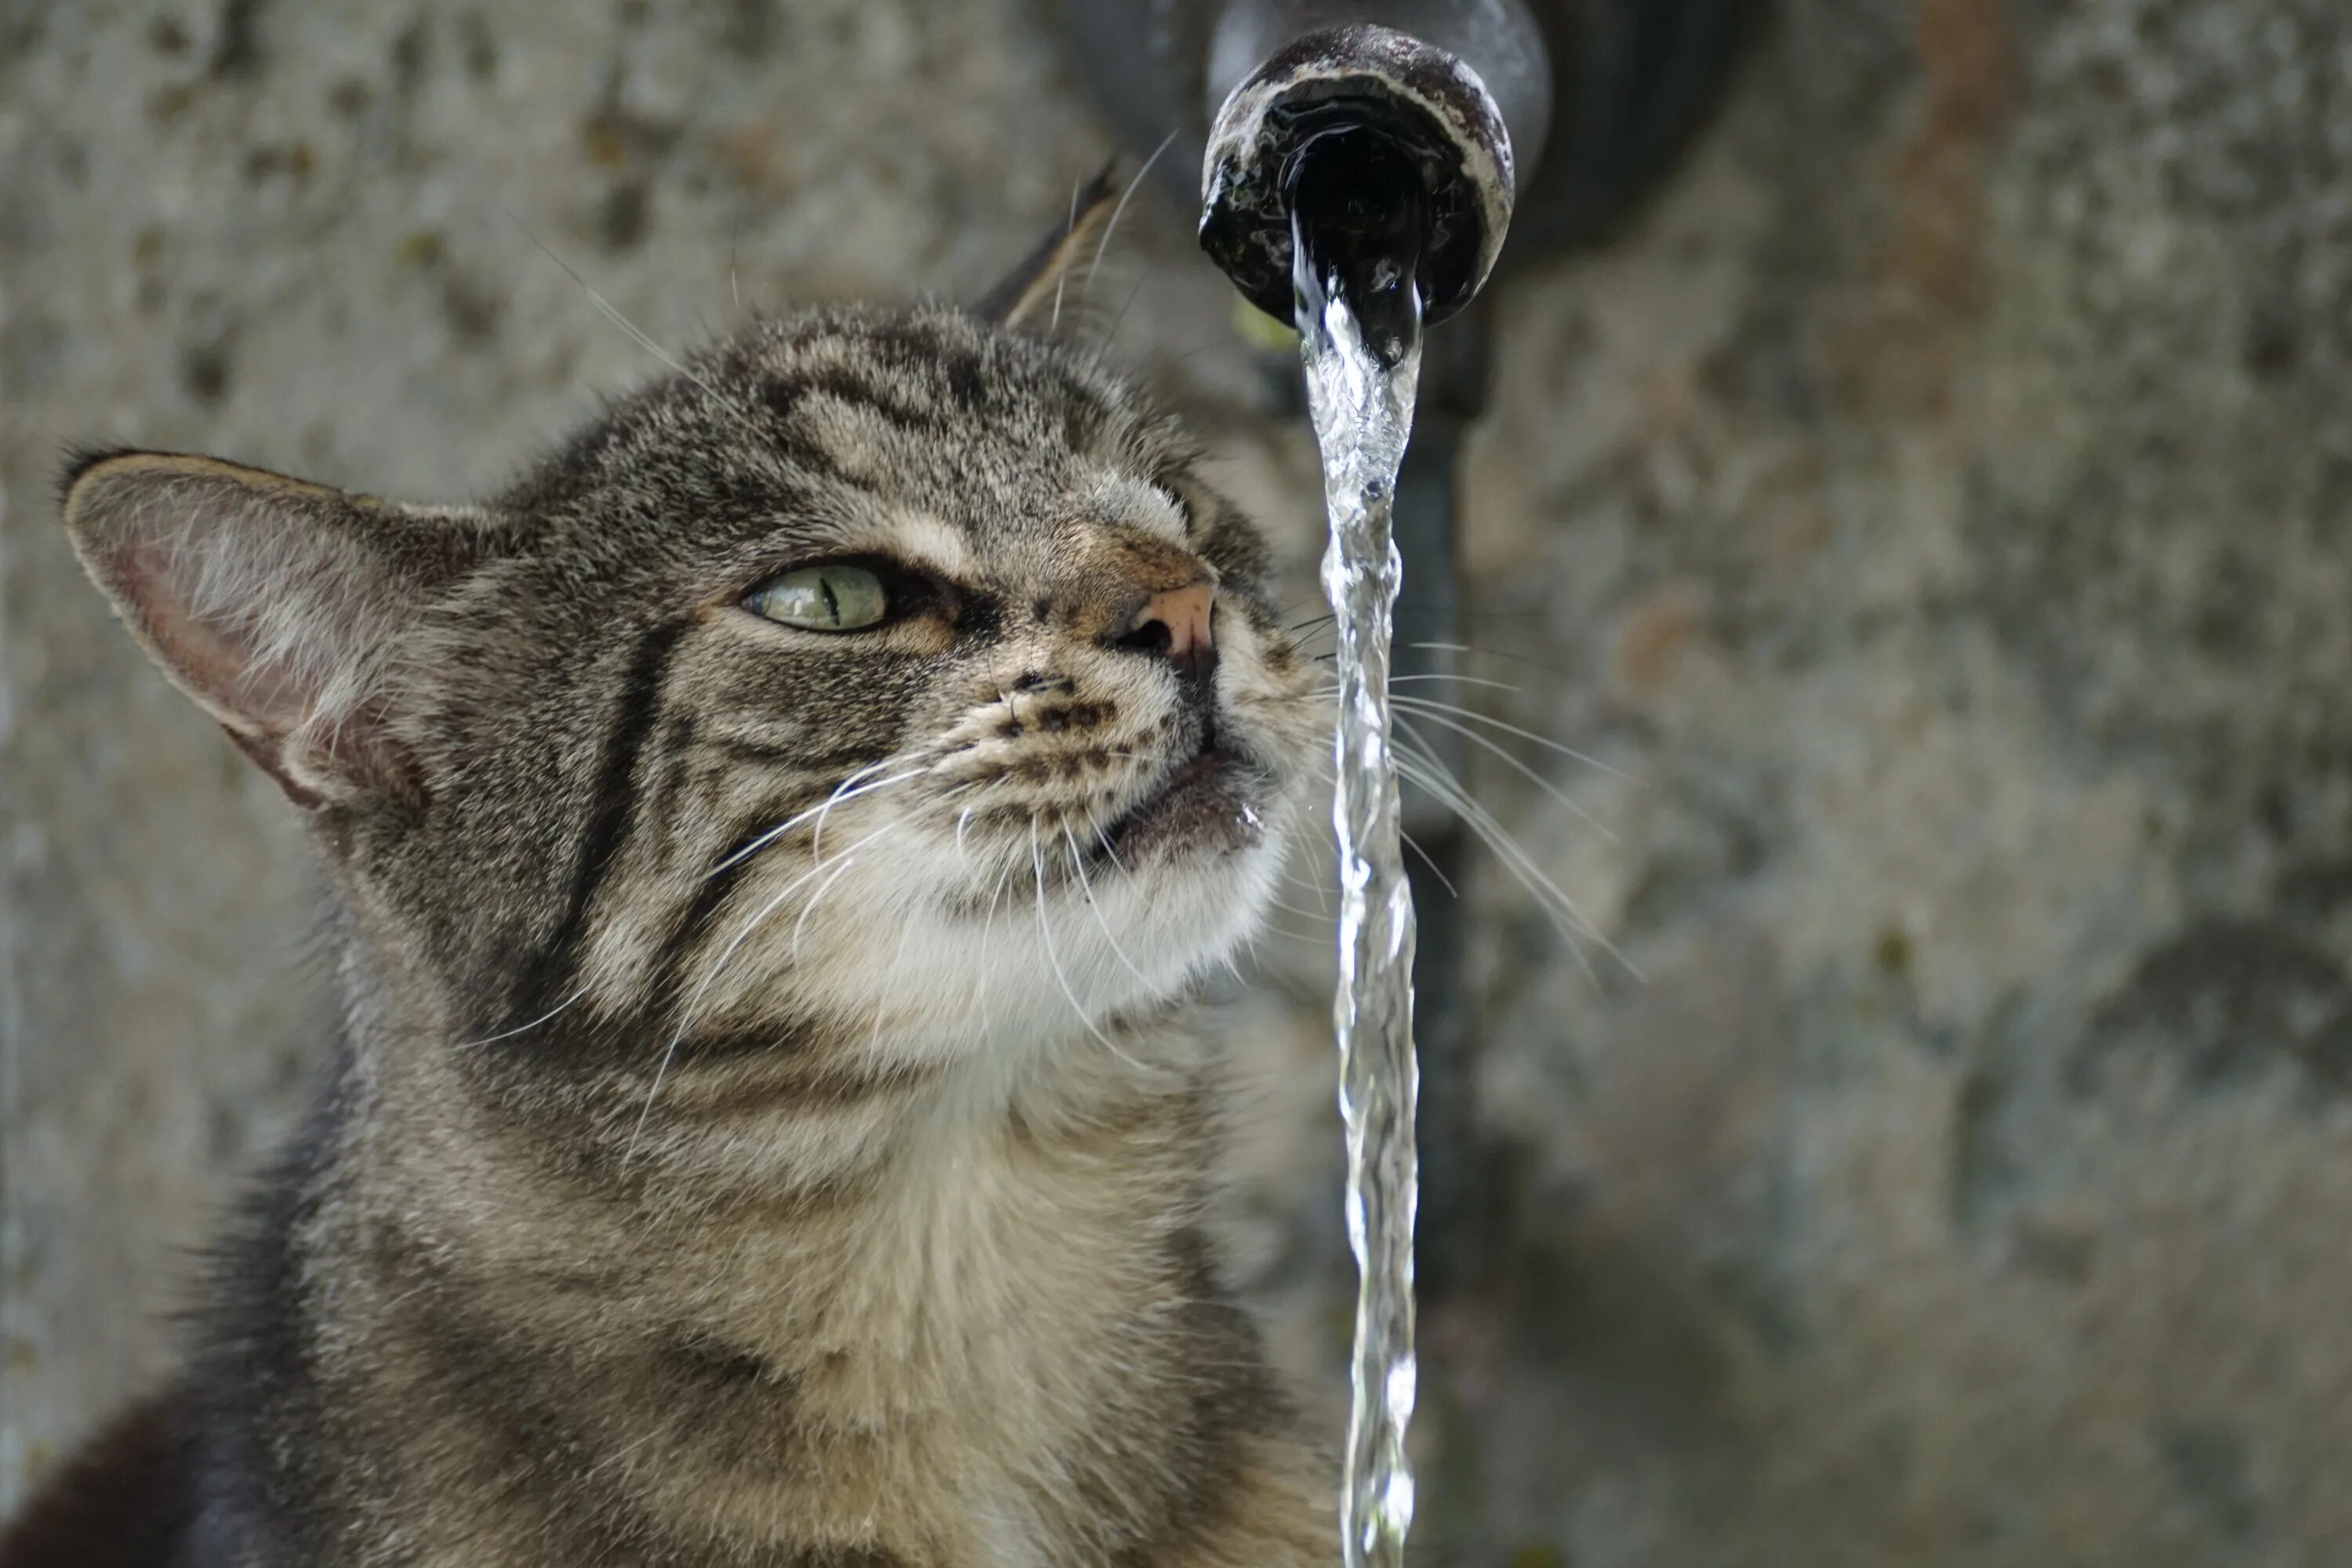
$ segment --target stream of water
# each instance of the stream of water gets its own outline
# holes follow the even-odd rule
[[[1412,1246],[1418,1177],[1413,1135],[1418,1072],[1412,1035],[1414,911],[1401,854],[1399,800],[1388,692],[1392,612],[1402,568],[1391,537],[1391,504],[1412,416],[1421,357],[1421,318],[1409,258],[1364,272],[1299,223],[1294,224],[1294,283],[1310,411],[1324,468],[1330,534],[1321,575],[1337,618],[1338,717],[1334,817],[1339,847],[1340,985],[1334,1004],[1349,1166],[1345,1215],[1360,1272],[1342,1515],[1347,1568],[1399,1568],[1414,1510],[1414,1486],[1404,1444],[1416,1394]]]

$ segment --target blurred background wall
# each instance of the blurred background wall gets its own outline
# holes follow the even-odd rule
[[[1425,1321],[1428,1560],[1500,1564],[2343,1564],[2352,1552],[2352,12],[2329,0],[1790,0],[1690,167],[1620,244],[1501,291],[1495,410],[1471,444],[1465,520],[1475,706],[1608,765],[1521,751],[1590,820],[1482,753],[1472,785],[1622,954],[1567,943],[1490,858],[1466,888],[1499,1241],[1491,1275]],[[289,811],[114,628],[65,551],[49,488],[64,442],[85,437],[203,449],[420,500],[478,492],[653,364],[545,250],[667,345],[797,301],[972,292],[1024,247],[1110,150],[1042,12],[1016,0],[60,3],[0,2],[0,1506],[38,1478],[103,1409],[171,1365],[170,1310],[223,1199],[287,1126],[324,1032],[312,879]],[[1241,1129],[1234,1242],[1286,1359],[1336,1425],[1346,1296],[1319,917],[1303,889],[1228,1011],[1258,1085]],[[1195,410],[1312,598],[1313,472],[1172,203],[1138,197],[1102,285],[1114,350]]]

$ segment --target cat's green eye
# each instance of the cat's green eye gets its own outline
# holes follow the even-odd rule
[[[874,626],[886,619],[889,612],[888,597],[880,575],[868,568],[848,563],[831,563],[801,568],[780,574],[757,587],[745,601],[747,607],[768,619],[793,627],[820,631],[850,631]]]

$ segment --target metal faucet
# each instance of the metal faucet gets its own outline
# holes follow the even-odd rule
[[[1424,321],[1462,320],[1427,340],[1414,435],[1398,481],[1393,531],[1404,568],[1392,675],[1449,675],[1460,636],[1454,470],[1465,429],[1486,404],[1489,358],[1480,290],[1490,279],[1543,257],[1602,242],[1670,170],[1717,100],[1767,0],[1061,0],[1066,34],[1108,118],[1137,149],[1171,144],[1156,166],[1181,198],[1200,200],[1202,246],[1252,304],[1286,324],[1292,320],[1291,205],[1307,165],[1321,163],[1328,182],[1396,192],[1397,222],[1416,225]],[[1468,834],[1444,805],[1408,786],[1405,824],[1422,855],[1408,862],[1420,923],[1414,968],[1423,1182],[1415,1268],[1423,1306],[1433,1305],[1485,1277],[1503,1219],[1496,1151],[1475,1121],[1461,915],[1448,889],[1461,886]],[[1427,738],[1459,778],[1467,757],[1461,739],[1442,731]]]

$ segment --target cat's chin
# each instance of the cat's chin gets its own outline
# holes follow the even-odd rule
[[[1266,816],[1258,802],[1260,769],[1234,752],[1212,746],[1180,765],[1162,785],[1103,831],[1104,850],[1129,868],[1167,863],[1194,857],[1231,855],[1256,847],[1267,837]]]

